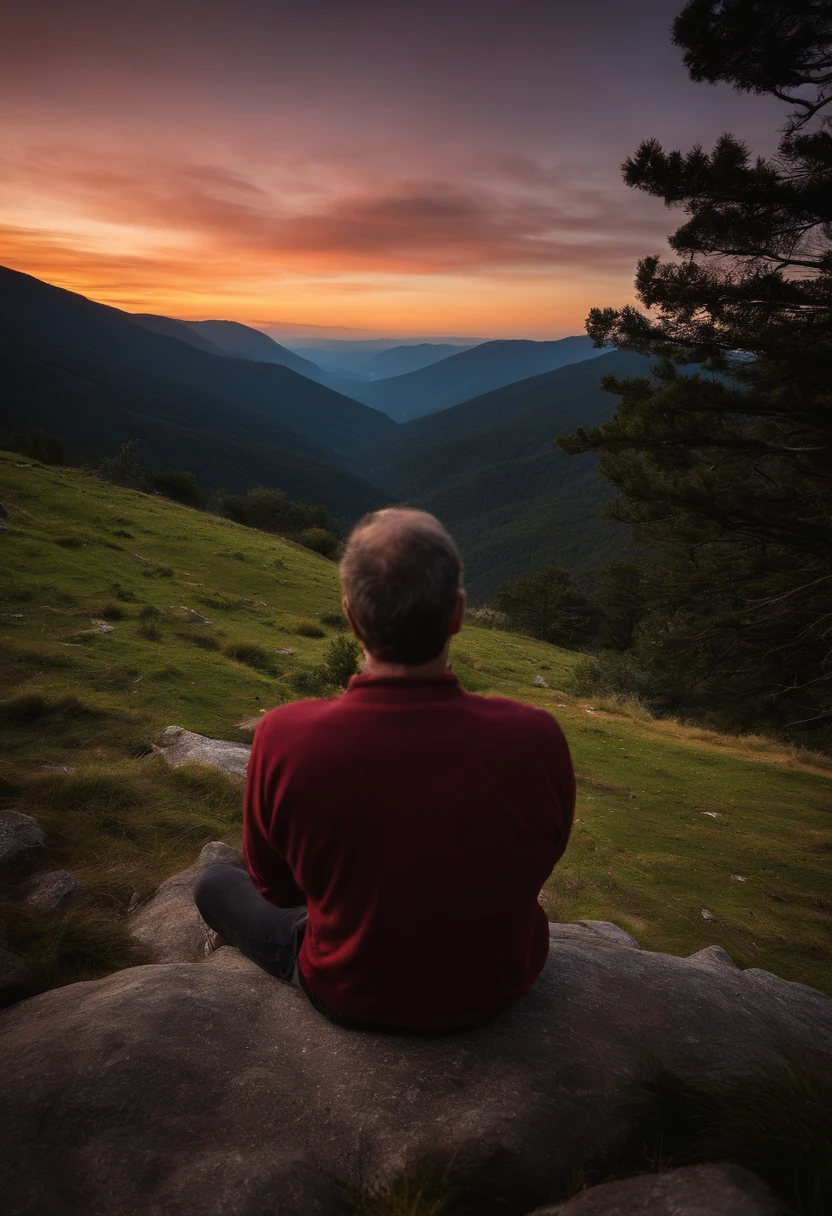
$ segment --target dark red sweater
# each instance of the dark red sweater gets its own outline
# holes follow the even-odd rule
[[[465,1026],[496,1014],[533,985],[548,952],[547,918],[536,897],[566,845],[574,811],[575,778],[565,738],[549,712],[507,700],[466,694],[452,674],[432,679],[354,677],[343,697],[291,703],[265,715],[256,732],[248,772],[244,819],[244,849],[249,872],[262,895],[281,907],[308,903],[309,919],[299,963],[310,990],[335,1014],[358,1020],[418,1028]]]

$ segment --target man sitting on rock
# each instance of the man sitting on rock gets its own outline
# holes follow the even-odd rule
[[[257,726],[249,765],[244,810],[244,850],[248,872],[223,864],[207,868],[195,883],[195,901],[207,926],[271,974],[300,987],[315,1008],[335,1022],[359,1028],[444,1030],[472,1025],[499,1013],[531,987],[548,957],[548,925],[537,895],[567,845],[575,801],[574,776],[566,739],[550,714],[536,707],[465,692],[448,665],[449,641],[461,628],[466,606],[459,555],[450,536],[433,516],[414,510],[387,509],[363,518],[349,538],[341,565],[344,612],[365,653],[363,668],[340,697],[291,703],[270,711]]]

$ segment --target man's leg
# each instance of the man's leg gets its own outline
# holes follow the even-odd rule
[[[278,908],[258,893],[246,871],[235,866],[218,864],[207,867],[197,878],[194,885],[194,900],[203,920],[213,929],[259,966],[277,978],[296,983],[297,961],[307,921],[307,910],[305,906],[287,909]]]

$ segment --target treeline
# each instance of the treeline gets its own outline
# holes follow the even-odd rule
[[[233,520],[246,526],[279,535],[331,559],[337,556],[342,539],[342,527],[325,506],[291,500],[282,490],[265,487],[252,488],[245,495],[219,490],[207,491],[192,473],[169,469],[152,474],[142,467],[140,441],[132,440],[124,444],[115,456],[104,459],[93,471],[104,480],[147,493],[154,493],[179,503]],[[64,461],[63,446],[59,438],[40,431],[25,432],[15,431],[0,441],[0,445],[46,464],[61,465]]]
[[[676,261],[647,256],[637,267],[636,294],[644,308],[593,308],[586,326],[595,343],[655,357],[652,376],[602,382],[620,401],[610,421],[559,439],[568,454],[597,452],[600,471],[619,492],[608,513],[630,526],[633,537],[656,556],[643,570],[640,614],[630,646],[599,659],[621,680],[646,678],[657,702],[733,727],[770,730],[818,746],[832,747],[832,113],[832,31],[828,4],[785,5],[776,0],[690,0],[674,23],[673,38],[694,81],[725,82],[738,91],[777,98],[791,107],[773,157],[753,157],[742,140],[724,133],[712,149],[668,150],[648,138],[623,165],[626,184],[687,213],[685,222],[668,239]]]

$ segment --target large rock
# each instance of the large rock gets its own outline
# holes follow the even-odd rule
[[[582,1192],[567,1203],[538,1209],[532,1216],[789,1216],[789,1211],[760,1179],[748,1171],[732,1165],[697,1165],[671,1170],[661,1174],[638,1177],[604,1184]]]
[[[203,847],[194,866],[167,879],[148,900],[139,902],[128,918],[127,924],[130,937],[146,948],[152,958],[161,963],[196,962],[203,960],[207,929],[193,902],[192,890],[195,877],[208,866],[219,862],[244,867],[245,863],[241,852],[222,842],[212,842]]]
[[[28,815],[12,810],[0,810],[0,881],[5,881],[20,873],[24,873],[36,866],[46,852],[46,835],[36,819]]]
[[[218,768],[230,776],[245,779],[251,749],[247,745],[215,739],[190,732],[179,726],[170,726],[161,732],[153,751],[162,756],[169,765],[176,767],[186,764],[200,764]]]
[[[35,977],[28,965],[24,960],[4,949],[0,949],[0,1007],[5,1007],[28,996],[35,990]]]
[[[530,992],[502,1015],[481,1027],[455,1035],[422,1037],[356,1032],[331,1025],[317,1014],[298,990],[274,980],[227,946],[200,965],[145,966],[36,996],[0,1015],[0,1135],[3,1145],[0,1185],[8,1216],[138,1216],[150,1213],[202,1216],[323,1216],[337,1211],[343,1184],[383,1182],[425,1160],[453,1160],[490,1198],[527,1212],[561,1193],[576,1169],[588,1163],[625,1161],[639,1137],[624,1111],[631,1081],[652,1079],[658,1062],[692,1079],[728,1082],[803,1052],[818,1070],[832,1067],[832,1002],[812,989],[758,971],[702,967],[695,962],[625,946],[557,941],[558,927],[543,974]],[[584,941],[603,936],[585,926]]]
[[[41,912],[64,912],[89,902],[91,897],[89,891],[74,875],[64,870],[57,870],[35,875],[25,881],[18,890],[18,895],[25,907],[31,910]]]

